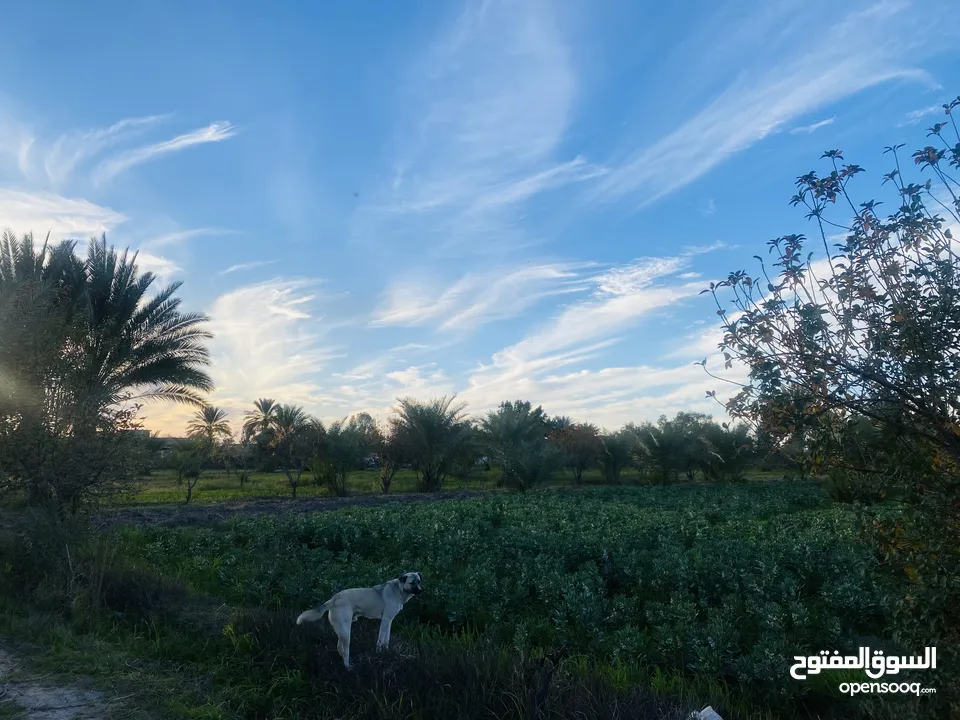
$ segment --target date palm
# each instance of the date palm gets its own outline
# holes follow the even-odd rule
[[[180,310],[181,300],[175,296],[182,283],[172,283],[151,298],[149,294],[156,279],[151,272],[139,273],[135,256],[107,246],[105,237],[91,240],[84,260],[74,255],[75,241],[63,241],[51,249],[46,241],[39,247],[29,233],[18,238],[6,232],[0,242],[0,293],[5,308],[24,314],[23,298],[27,296],[34,319],[41,318],[47,327],[54,322],[61,330],[46,335],[44,340],[57,346],[49,349],[60,359],[56,393],[69,393],[75,406],[92,415],[123,400],[162,399],[201,405],[201,394],[214,388],[205,368],[210,362],[205,342],[213,336],[201,327],[209,319],[201,313],[185,313]],[[19,327],[21,333],[31,332],[31,327]],[[17,298],[19,304],[7,303],[9,298]]]
[[[311,426],[311,419],[301,406],[284,404],[277,407],[274,412],[270,426],[274,433],[274,440],[276,444],[280,444],[306,432]]]
[[[91,241],[83,268],[83,284],[77,299],[84,332],[80,342],[83,360],[81,382],[95,397],[108,404],[125,397],[170,400],[190,404],[202,405],[201,393],[213,390],[213,382],[203,368],[211,362],[205,342],[213,336],[201,326],[209,320],[204,314],[180,312],[181,299],[174,296],[182,283],[171,283],[150,299],[147,294],[156,279],[152,272],[138,273],[135,254],[130,257],[125,249],[119,256],[113,247],[107,248],[105,236],[100,241]]]
[[[197,410],[187,427],[188,436],[195,438],[202,439],[212,447],[218,439],[231,438],[232,432],[225,411],[219,407],[207,405]]]
[[[270,427],[267,431],[268,444],[286,475],[295,499],[302,475],[312,454],[312,432],[315,427],[310,416],[299,406],[284,404],[275,409]]]
[[[454,402],[456,397],[444,397],[423,403],[409,398],[401,398],[395,411],[395,421],[397,429],[410,449],[412,463],[418,475],[419,490],[434,491],[440,488],[446,475],[451,472],[457,443],[468,426],[463,413],[466,405]]]
[[[277,412],[280,406],[273,398],[260,398],[254,402],[254,410],[245,413],[247,419],[243,422],[242,437],[249,440],[269,430],[272,426]]]

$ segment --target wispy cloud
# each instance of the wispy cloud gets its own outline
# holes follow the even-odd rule
[[[397,395],[420,389],[419,397],[458,391],[474,413],[482,413],[508,398],[531,398],[555,411],[573,414],[580,418],[614,426],[626,421],[657,417],[660,412],[681,409],[713,410],[703,401],[705,376],[687,360],[669,363],[667,367],[632,366],[595,371],[582,369],[607,357],[610,349],[649,314],[694,296],[702,287],[702,283],[689,283],[689,274],[677,275],[688,264],[690,255],[664,258],[644,258],[585,277],[582,267],[563,280],[584,294],[581,298],[561,307],[555,316],[529,331],[522,340],[493,354],[491,362],[475,368],[459,383],[440,373],[424,375],[424,366],[403,364],[399,352],[386,354],[345,373],[337,396],[350,399],[371,413],[386,413]],[[435,296],[425,296],[409,302],[407,321],[425,322],[449,315],[434,311]],[[670,388],[671,397],[661,401],[644,396],[657,387]],[[387,369],[400,361],[400,368],[391,372]]]
[[[68,132],[58,138],[43,158],[43,167],[49,181],[56,187],[65,183],[78,165],[83,161],[95,156],[105,149],[117,143],[132,137],[146,128],[169,119],[172,115],[154,115],[143,117],[124,119],[106,128]],[[21,169],[29,164],[29,146],[21,156]]]
[[[831,125],[835,120],[835,116],[807,125],[794,127],[790,130],[790,134],[810,134],[819,129]]]
[[[266,261],[255,261],[233,265],[219,272],[218,275],[224,275],[236,272],[249,270],[273,264],[277,262],[277,260],[268,260]]]
[[[508,378],[545,372],[573,364],[580,364],[596,356],[597,352],[617,341],[621,333],[634,327],[645,315],[695,295],[701,288],[701,284],[681,283],[666,284],[656,282],[685,268],[686,260],[682,258],[644,258],[628,265],[613,268],[592,278],[595,290],[589,298],[569,304],[549,321],[531,332],[521,341],[494,354],[492,364],[483,367],[471,377],[471,386],[476,389],[482,386],[493,388]]]
[[[594,370],[582,369],[582,362],[573,352],[526,363],[520,372],[506,372],[496,364],[482,368],[468,379],[468,387],[461,394],[475,412],[492,409],[504,398],[534,398],[552,413],[569,415],[613,430],[628,422],[653,421],[662,414],[671,415],[681,410],[705,412],[717,416],[725,416],[725,410],[713,400],[705,398],[707,390],[714,390],[722,400],[730,394],[725,384],[710,377],[694,364],[705,358],[711,373],[740,383],[747,377],[745,368],[737,367],[727,370],[717,348],[722,335],[721,328],[714,327],[682,340],[678,348],[647,363],[609,366]],[[581,364],[581,368],[558,373],[559,367]],[[593,354],[601,355],[604,347],[593,348]],[[566,362],[573,354],[574,362]]]
[[[464,11],[416,63],[403,95],[404,105],[393,114],[398,118],[396,155],[380,199],[358,216],[355,234],[381,243],[388,237],[390,246],[419,247],[430,257],[452,252],[498,254],[535,242],[518,223],[526,204],[545,193],[601,176],[606,170],[580,156],[564,156],[560,150],[575,101],[578,84],[568,48],[555,19],[556,5],[538,0],[517,4],[502,0],[468,3]]]
[[[92,175],[94,182],[103,183],[134,166],[147,162],[155,158],[201,144],[221,141],[231,138],[237,133],[237,129],[227,121],[218,121],[197,130],[180,135],[170,140],[145,146],[124,152],[113,158],[103,161],[94,168]]]
[[[490,322],[517,316],[543,298],[582,290],[586,287],[576,271],[584,266],[556,264],[531,264],[512,269],[500,267],[481,273],[468,273],[447,288],[437,289],[434,283],[403,281],[388,288],[384,304],[374,312],[372,324],[376,326],[394,325],[412,327],[434,322],[438,329],[449,331],[469,330]]]
[[[932,105],[927,107],[909,112],[904,119],[898,126],[902,127],[916,124],[922,121],[924,118],[939,114],[944,114],[944,109],[942,105]]]
[[[141,273],[146,272],[151,272],[156,276],[161,283],[169,283],[175,276],[183,273],[183,269],[174,262],[168,259],[143,251],[138,251],[136,261],[138,269]]]
[[[560,164],[543,171],[518,180],[505,182],[486,191],[469,208],[473,212],[524,201],[545,190],[572,182],[577,182],[591,179],[605,175],[606,169],[589,163],[581,156],[569,162]]]
[[[443,345],[428,345],[420,343],[409,343],[389,349],[343,372],[333,374],[333,376],[350,382],[369,381],[387,374],[389,366],[399,364],[409,364],[411,356],[418,356],[430,351],[435,352],[443,348]]]
[[[205,236],[230,235],[240,234],[235,230],[219,228],[196,228],[194,229],[179,230],[150,238],[143,242],[144,247],[156,248],[179,245],[193,238]]]
[[[67,198],[54,193],[34,192],[0,188],[0,217],[5,226],[17,233],[33,232],[41,237],[49,233],[52,239],[76,238],[84,239],[110,231],[126,220],[125,216],[111,209],[85,200]]]
[[[863,90],[893,80],[930,81],[926,73],[913,65],[921,48],[902,27],[903,13],[910,3],[881,2],[861,11],[854,11],[827,29],[819,29],[808,41],[794,44],[802,50],[780,54],[785,59],[769,69],[741,70],[741,75],[719,94],[705,108],[660,140],[634,151],[595,184],[588,196],[594,203],[630,196],[640,208],[700,178],[731,156],[778,131],[795,118],[810,113]]]
[[[329,342],[328,334],[334,325],[318,313],[324,299],[318,281],[303,279],[277,280],[243,286],[217,297],[209,308],[210,328],[215,337],[210,344],[212,363],[211,371],[216,388],[210,401],[227,409],[238,420],[257,397],[273,397],[282,402],[292,402],[303,405],[312,412],[325,400],[317,374],[343,352]],[[167,428],[171,432],[177,432],[187,415],[175,409],[148,406],[146,412],[150,426]]]

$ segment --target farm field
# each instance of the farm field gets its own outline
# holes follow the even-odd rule
[[[133,692],[138,709],[178,717],[421,717],[523,717],[532,706],[546,713],[579,708],[598,717],[614,717],[611,708],[625,708],[618,717],[676,717],[710,703],[726,718],[924,717],[907,701],[839,698],[835,679],[813,678],[800,688],[783,669],[793,655],[846,646],[880,632],[888,620],[890,592],[868,547],[858,542],[857,515],[811,483],[750,483],[717,487],[584,487],[571,492],[487,493],[473,498],[345,508],[318,513],[248,515],[208,527],[119,526],[110,537],[116,561],[104,580],[104,599],[116,619],[79,626],[6,602],[0,621],[4,635],[39,640],[38,668],[60,672],[82,667],[120,692]],[[377,623],[358,622],[352,643],[358,670],[345,674],[326,622],[297,630],[292,619],[345,586],[378,583],[409,568],[422,571],[426,589],[395,620],[393,651],[381,657],[372,652]],[[894,507],[878,506],[873,512],[896,512]]]
[[[192,492],[191,505],[224,501],[287,498],[291,497],[291,490],[285,474],[281,471],[251,473],[249,479],[241,485],[236,472],[228,473],[222,470],[210,470],[203,473]],[[177,483],[176,473],[169,470],[158,470],[142,478],[137,492],[117,497],[112,503],[119,505],[135,505],[183,502],[186,495],[185,485]],[[360,470],[349,473],[347,480],[347,496],[380,495],[377,470]],[[498,471],[493,469],[486,471],[477,470],[466,482],[448,481],[444,490],[490,490],[495,488]],[[389,495],[416,492],[416,474],[410,470],[399,470],[392,482]],[[318,497],[332,497],[328,487],[315,482],[308,476],[303,477],[297,491],[297,498]],[[633,468],[628,468],[622,473],[621,484],[626,485],[648,485],[651,481],[646,475]],[[745,480],[780,480],[783,476],[783,471],[767,471],[751,469],[745,473]],[[568,471],[559,471],[554,473],[550,482],[544,483],[543,488],[575,486]],[[582,484],[586,486],[605,484],[601,470],[589,469],[583,473]]]

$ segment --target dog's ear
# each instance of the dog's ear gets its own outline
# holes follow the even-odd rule
[[[408,575],[409,574],[405,573],[400,575],[398,579],[401,584],[406,584]]]

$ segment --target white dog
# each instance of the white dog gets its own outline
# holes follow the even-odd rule
[[[329,611],[329,621],[338,638],[338,649],[346,668],[350,670],[350,649],[351,627],[358,617],[381,619],[377,647],[378,651],[388,648],[392,621],[411,597],[422,593],[422,579],[419,572],[407,572],[397,578],[370,588],[358,588],[346,589],[337,593],[329,600],[316,608],[304,612],[295,620],[298,625],[319,620]]]

